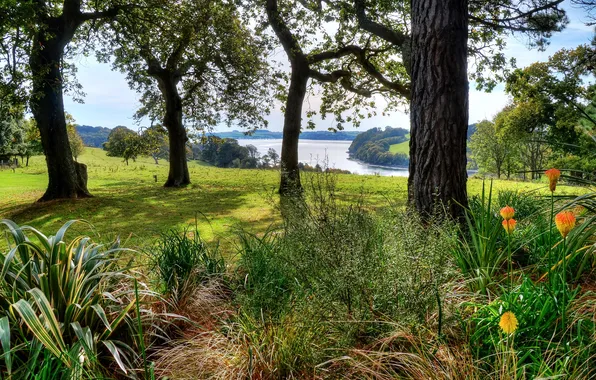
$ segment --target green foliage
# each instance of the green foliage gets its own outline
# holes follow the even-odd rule
[[[120,13],[105,34],[106,39],[110,42],[100,54],[103,60],[113,63],[114,68],[126,73],[130,87],[140,93],[142,106],[134,116],[141,118],[147,116],[152,120],[163,121],[167,128],[172,128],[172,115],[168,120],[164,120],[167,104],[176,103],[182,112],[185,123],[201,130],[209,129],[221,123],[235,123],[242,128],[253,129],[260,125],[267,125],[263,115],[268,113],[271,99],[268,93],[271,78],[266,60],[266,47],[258,34],[250,28],[237,4],[225,1],[183,1],[173,4],[150,0],[145,0],[129,11]]]
[[[190,295],[192,291],[197,285],[208,281],[211,277],[224,274],[226,270],[226,264],[218,249],[218,245],[211,249],[201,238],[197,228],[192,233],[187,230],[180,232],[174,229],[162,234],[157,244],[151,251],[152,268],[158,276],[162,290],[175,301],[180,302]]]
[[[488,361],[494,360],[493,353],[499,350],[511,340],[518,359],[518,376],[533,377],[541,372],[545,372],[544,363],[545,358],[561,357],[571,349],[580,354],[573,357],[574,363],[571,367],[593,360],[594,350],[592,336],[596,332],[594,321],[580,314],[571,319],[573,324],[564,332],[561,327],[561,314],[563,310],[570,310],[572,306],[586,300],[577,299],[579,288],[573,290],[557,278],[548,284],[534,284],[531,279],[525,277],[522,283],[509,292],[505,292],[501,297],[487,305],[470,304],[479,310],[468,318],[467,326],[471,329],[470,342],[473,352]],[[518,321],[518,327],[511,339],[499,329],[500,316],[506,311],[513,311]],[[566,373],[566,369],[558,368],[557,373]],[[563,335],[567,336],[567,348],[564,343]],[[566,304],[562,305],[564,299]]]
[[[496,173],[499,179],[504,171],[509,179],[512,173],[519,168],[518,161],[518,154],[519,144],[515,136],[508,134],[498,134],[496,125],[492,122],[485,120],[476,125],[476,131],[471,137],[469,147],[471,150],[472,158],[477,164],[479,168],[482,172]]]
[[[69,144],[71,149],[72,154],[75,160],[83,153],[85,147],[83,141],[81,137],[78,133],[76,129],[76,125],[74,124],[74,120],[71,115],[66,114],[67,124],[67,128]]]
[[[314,174],[307,195],[308,202],[293,203],[294,210],[286,220],[284,230],[276,234],[271,232],[262,237],[242,235],[240,268],[244,294],[240,299],[242,305],[254,315],[269,315],[275,318],[290,307],[299,308],[317,320],[339,320],[332,326],[346,339],[378,333],[377,329],[382,329],[381,321],[399,317],[411,323],[420,323],[430,310],[435,310],[442,286],[448,280],[451,273],[449,254],[455,242],[454,230],[438,222],[424,228],[415,216],[401,211],[377,219],[358,206],[344,207],[335,200],[332,183],[326,182],[332,174]]]
[[[48,237],[32,227],[25,226],[21,227],[8,220],[1,220],[6,229],[10,247],[2,255],[2,264],[0,288],[1,297],[0,308],[5,316],[0,322],[4,369],[24,378],[43,377],[51,371],[63,371],[75,376],[84,372],[109,373],[108,367],[115,365],[121,372],[131,374],[135,367],[136,355],[134,333],[129,322],[136,298],[123,288],[126,282],[126,272],[118,267],[114,257],[123,250],[114,245],[107,247],[93,243],[88,237],[80,236],[67,243],[63,238],[74,221],[67,222],[54,236]],[[40,360],[39,355],[47,357],[48,361]]]
[[[453,251],[457,264],[467,278],[467,283],[471,290],[486,294],[491,286],[497,281],[497,275],[508,254],[503,248],[503,237],[504,231],[501,225],[501,221],[495,215],[492,197],[492,181],[487,195],[484,183],[480,197],[476,196],[472,197],[469,202],[469,207],[466,211],[465,218],[465,229],[461,230],[459,243]]]
[[[0,120],[0,156],[4,161],[12,157],[25,155],[27,147],[25,132],[22,120],[18,120],[13,118],[14,119],[6,119]]]

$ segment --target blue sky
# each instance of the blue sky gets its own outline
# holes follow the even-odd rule
[[[139,96],[128,87],[123,73],[112,71],[109,65],[96,62],[94,58],[80,57],[76,62],[78,69],[78,78],[86,94],[84,104],[75,103],[68,97],[64,98],[66,111],[73,115],[78,124],[107,127],[112,128],[118,125],[123,125],[136,129],[132,116],[139,105],[138,100]],[[587,20],[585,12],[581,9],[565,4],[570,22],[566,29],[552,38],[550,46],[543,52],[528,50],[523,40],[514,37],[508,38],[506,56],[516,58],[518,67],[524,67],[534,62],[547,60],[550,55],[562,48],[572,48],[580,44],[588,43],[594,34],[593,28],[584,25]],[[490,93],[480,92],[471,87],[470,96],[470,124],[486,118],[491,118],[508,103],[508,99],[501,84]],[[359,129],[365,130],[374,127],[390,125],[394,127],[409,128],[409,116],[403,112],[395,112],[388,116],[378,116],[363,121]],[[283,115],[277,106],[268,118],[270,130],[280,131],[282,127]],[[324,130],[334,125],[333,119],[315,120],[318,130]],[[311,107],[318,106],[318,99],[311,97],[308,101]],[[227,130],[226,126],[217,130]]]

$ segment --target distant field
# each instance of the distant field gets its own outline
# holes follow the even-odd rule
[[[409,140],[398,144],[394,144],[390,146],[389,151],[389,152],[394,154],[399,153],[409,155]]]
[[[389,152],[394,154],[399,153],[409,155],[409,141],[410,140],[397,144],[390,145]],[[409,132],[406,136],[409,139],[410,137]]]
[[[128,246],[144,246],[150,243],[164,230],[194,225],[196,220],[204,237],[209,240],[218,239],[228,248],[233,247],[234,230],[244,228],[256,233],[262,232],[280,219],[275,203],[279,172],[270,170],[224,169],[206,166],[196,162],[190,162],[192,186],[182,189],[168,189],[161,187],[167,175],[167,161],[156,165],[151,158],[143,158],[127,166],[120,158],[106,157],[103,150],[88,147],[78,161],[88,164],[89,188],[94,197],[89,199],[45,203],[39,204],[34,202],[43,194],[47,181],[44,158],[40,156],[31,158],[30,167],[0,171],[0,217],[13,219],[20,224],[28,224],[40,228],[46,233],[52,233],[65,222],[72,219],[83,219],[92,223],[104,241],[119,236],[123,239],[130,239]],[[338,175],[336,197],[346,201],[355,200],[362,193],[366,205],[372,208],[382,208],[390,204],[405,205],[407,179],[402,177],[363,176],[357,175]],[[510,188],[524,190],[545,189],[545,183],[535,183],[504,181],[495,181],[495,189]],[[475,179],[468,181],[470,194],[478,193],[482,185],[482,180]],[[562,186],[560,191],[570,193],[582,192],[580,188]],[[306,185],[311,174],[305,174]],[[158,176],[158,183],[153,180],[154,174]],[[79,229],[86,230],[81,224]]]

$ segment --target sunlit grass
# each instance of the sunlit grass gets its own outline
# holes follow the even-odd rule
[[[280,218],[274,204],[279,176],[279,172],[271,170],[224,169],[212,167],[195,161],[189,163],[192,185],[183,189],[168,189],[161,187],[167,176],[168,164],[165,160],[156,165],[150,157],[140,159],[127,165],[119,158],[105,156],[105,152],[99,149],[87,148],[79,161],[88,165],[89,189],[95,197],[88,199],[54,202],[39,204],[34,202],[42,196],[47,183],[44,157],[40,156],[31,158],[29,167],[0,171],[0,217],[9,218],[20,224],[29,224],[43,230],[54,230],[70,219],[84,219],[90,221],[104,240],[118,236],[124,240],[130,238],[129,246],[144,246],[152,242],[162,231],[172,228],[194,225],[196,220],[202,235],[206,240],[221,239],[224,246],[228,246],[236,228],[241,227],[257,233],[261,232]],[[372,208],[381,208],[391,204],[404,205],[407,197],[407,178],[393,177],[350,175],[338,175],[338,198],[351,202],[363,194],[365,206]],[[547,190],[546,183],[495,181],[493,189]],[[472,178],[468,184],[469,194],[478,194],[481,190],[482,180]],[[584,192],[581,188],[561,186],[561,192],[574,193]]]
[[[401,143],[391,145],[389,149],[389,152],[393,154],[399,153],[408,155],[409,153],[409,140]]]

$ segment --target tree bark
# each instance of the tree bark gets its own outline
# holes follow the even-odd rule
[[[187,134],[182,121],[182,100],[178,92],[176,75],[165,71],[158,78],[159,87],[165,101],[166,109],[166,113],[164,119],[164,125],[168,131],[169,139],[169,172],[165,187],[180,187],[190,184],[190,179],[186,154],[186,144],[188,140]]]
[[[411,0],[412,18],[412,65],[411,69],[412,85],[410,158],[408,188],[409,202],[424,216],[429,216],[438,211],[437,207],[444,207],[452,217],[459,218],[463,213],[463,206],[467,206],[467,195],[466,146],[468,119],[467,37],[468,29],[468,0]]]
[[[302,190],[301,186],[298,155],[299,139],[301,128],[303,103],[306,95],[307,85],[309,78],[309,66],[305,59],[292,61],[292,71],[290,84],[284,117],[283,135],[281,157],[281,175],[279,193],[282,195],[291,195]]]
[[[46,192],[39,201],[46,201],[67,198],[79,198],[91,196],[87,189],[87,176],[86,165],[75,162],[69,143],[64,110],[63,97],[63,79],[61,73],[61,61],[64,48],[74,33],[64,32],[64,24],[59,28],[51,28],[47,30],[41,30],[35,38],[30,59],[30,66],[33,78],[33,95],[30,102],[31,109],[40,132],[41,140],[47,163],[49,182]]]

